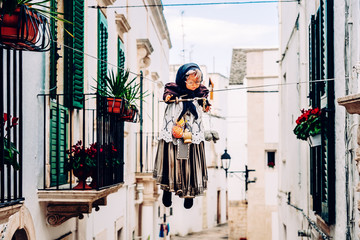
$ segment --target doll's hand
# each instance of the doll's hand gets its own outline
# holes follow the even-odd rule
[[[167,95],[165,98],[165,102],[167,102],[171,99],[173,95]]]
[[[209,106],[206,106],[204,112],[209,112],[211,110],[211,106],[207,105]]]

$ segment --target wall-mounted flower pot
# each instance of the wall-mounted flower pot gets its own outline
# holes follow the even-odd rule
[[[135,108],[128,108],[130,109],[126,109],[123,114],[120,118],[120,119],[125,121],[130,122],[136,123],[138,120],[138,110]]]
[[[73,187],[73,189],[80,190],[88,190],[93,188],[86,184],[86,180],[90,175],[90,174],[87,170],[83,168],[78,168],[80,169],[74,169],[73,172],[74,176],[78,178],[78,182],[79,181],[77,185]]]
[[[317,134],[313,136],[309,136],[307,140],[308,140],[309,145],[312,147],[320,146],[321,144],[321,134]]]
[[[11,15],[7,14],[2,14],[0,8],[0,45],[13,49],[23,50],[38,51],[45,51],[49,49],[51,36],[50,30],[48,25],[47,20],[44,16],[34,11],[30,8],[24,5],[22,5],[16,9]]]
[[[121,98],[107,98],[107,111],[110,113],[123,114],[124,112],[124,102],[125,100]]]

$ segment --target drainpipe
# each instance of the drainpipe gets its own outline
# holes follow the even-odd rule
[[[143,73],[144,72],[140,71],[140,172],[143,172]]]

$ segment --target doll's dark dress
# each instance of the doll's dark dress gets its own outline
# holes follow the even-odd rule
[[[192,105],[189,105],[188,102],[168,103],[164,115],[163,126],[160,133],[158,148],[155,160],[153,175],[157,182],[163,190],[173,192],[181,198],[192,198],[203,193],[207,186],[207,182],[208,178],[207,173],[204,144],[204,130],[202,122],[202,101],[192,101]],[[200,85],[200,87],[194,91],[187,90],[184,83],[185,73],[193,67],[198,68],[197,64],[184,64],[178,71],[176,79],[176,83],[170,83],[166,84],[163,98],[170,94],[173,98],[177,97],[182,98],[207,97],[209,91],[204,85]],[[178,159],[178,149],[181,139],[177,139],[172,136],[172,129],[181,114],[185,118],[187,128],[192,134],[192,142],[189,147],[189,152],[188,159]]]

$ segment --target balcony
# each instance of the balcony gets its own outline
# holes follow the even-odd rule
[[[22,173],[23,141],[22,137],[23,133],[22,98],[22,52],[0,48],[0,133],[0,220],[7,220],[9,216],[18,211],[22,205],[24,199],[22,193]]]
[[[153,177],[154,162],[155,160],[157,149],[159,133],[157,132],[154,133],[150,132],[139,132],[135,134],[137,135],[136,156],[136,180],[137,184],[141,184],[144,188],[143,193],[143,200],[146,205],[152,205],[158,199],[159,195],[158,190],[155,179]]]
[[[86,94],[78,97],[83,100],[83,107],[79,109],[70,109],[65,106],[67,96],[59,94],[57,95],[39,95],[43,99],[44,137],[44,154],[42,187],[38,191],[39,201],[46,204],[47,214],[47,220],[50,225],[58,225],[72,217],[78,217],[82,218],[84,213],[91,213],[93,208],[98,211],[100,206],[107,204],[107,196],[117,191],[122,185],[124,178],[124,121],[120,120],[118,114],[107,113],[106,101],[95,94]],[[92,158],[94,165],[88,168],[84,167],[85,163],[75,164],[75,155],[69,155],[69,151],[75,144],[81,145],[85,149],[92,149],[95,153]],[[110,145],[115,151],[106,151]]]

